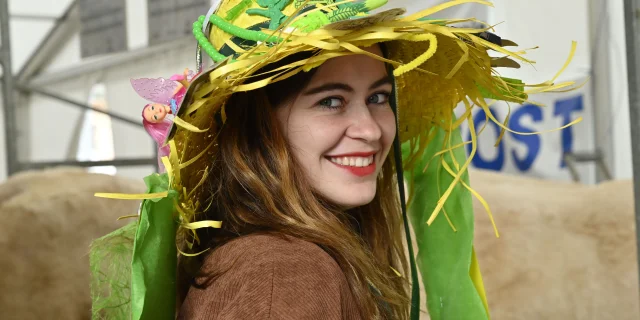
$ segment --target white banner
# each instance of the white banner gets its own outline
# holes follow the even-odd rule
[[[587,152],[594,152],[593,126],[591,96],[587,85],[578,90],[566,93],[550,93],[531,95],[529,100],[546,106],[542,107],[534,105],[511,105],[510,119],[507,126],[511,130],[525,133],[550,131],[563,126],[581,117],[584,121],[563,130],[543,133],[538,135],[522,135],[506,132],[500,144],[496,148],[495,144],[501,130],[498,125],[489,120],[484,131],[478,136],[478,149],[472,163],[472,167],[548,179],[571,180],[571,176],[563,159],[564,153]],[[578,164],[578,173],[582,183],[595,183],[595,175],[594,164]],[[503,121],[508,113],[508,105],[504,102],[496,102],[490,106],[490,110],[498,120]],[[473,119],[476,130],[480,130],[486,123],[486,116],[484,110],[474,107]],[[465,122],[461,131],[464,140],[470,141],[469,126]],[[464,107],[457,107],[456,112],[457,116],[464,112]],[[467,145],[467,153],[471,152],[471,145]],[[582,83],[585,79],[577,79],[577,83]]]
[[[430,18],[441,19],[459,19],[474,18],[480,21],[487,22],[489,21],[490,7],[485,5],[473,3],[469,3],[467,4],[454,6],[429,16]],[[392,0],[383,8],[405,8],[409,14],[431,8],[451,0],[430,0],[426,1],[404,0]],[[466,23],[457,24],[460,27],[467,27],[476,26],[478,25],[472,22],[468,22]]]

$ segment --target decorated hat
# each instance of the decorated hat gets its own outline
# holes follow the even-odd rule
[[[476,133],[471,116],[472,108],[483,108],[489,119],[507,131],[506,122],[495,118],[489,109],[490,99],[528,104],[528,94],[571,88],[573,83],[554,84],[555,78],[545,83],[528,85],[519,80],[501,77],[498,68],[519,68],[521,63],[530,64],[520,51],[508,50],[516,44],[491,33],[491,28],[462,28],[455,25],[472,19],[430,19],[432,15],[447,8],[472,2],[492,6],[490,2],[475,0],[452,1],[409,15],[402,9],[380,10],[387,0],[220,0],[192,25],[198,51],[198,72],[189,85],[165,141],[171,152],[162,161],[168,172],[147,177],[148,193],[143,195],[100,195],[115,198],[144,199],[135,229],[130,280],[123,278],[121,282],[131,281],[131,293],[104,294],[117,291],[113,280],[95,282],[94,314],[125,311],[104,307],[110,304],[126,304],[135,319],[169,319],[175,312],[176,235],[183,240],[198,228],[218,228],[225,222],[201,220],[200,214],[207,206],[203,188],[217,147],[218,133],[226,120],[225,103],[235,93],[255,90],[318,67],[331,58],[362,53],[388,64],[394,87],[392,104],[397,120],[397,135],[394,145],[400,193],[408,198],[407,204],[402,202],[407,242],[412,243],[411,234],[415,235],[418,253],[409,244],[412,290],[411,318],[416,320],[421,306],[418,288],[418,269],[422,275],[430,319],[489,319],[488,305],[473,248],[473,220],[472,195],[481,198],[470,186],[467,169],[476,150]],[[109,255],[104,253],[115,238],[107,236],[94,244],[92,264],[95,270],[100,269]],[[458,127],[464,122],[469,123],[472,140],[463,142]],[[363,49],[379,43],[384,54],[379,56]],[[459,119],[453,114],[456,107],[464,109]],[[466,144],[472,145],[469,157],[464,150]],[[122,239],[123,230],[113,234]],[[199,252],[180,252],[191,256]],[[410,190],[404,190],[405,180]]]

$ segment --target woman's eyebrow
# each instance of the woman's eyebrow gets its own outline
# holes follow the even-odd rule
[[[312,88],[304,92],[303,95],[312,95],[326,91],[339,90],[350,92],[354,92],[354,89],[350,86],[346,84],[342,83],[327,83],[314,88]]]
[[[369,89],[372,90],[381,86],[386,85],[392,85],[392,82],[389,76],[385,75],[384,77],[378,80],[371,85]]]
[[[325,91],[340,90],[350,92],[356,91],[350,86],[348,84],[335,82],[336,83],[327,83],[314,88],[312,88],[304,92],[303,95],[312,95],[320,93]],[[369,89],[372,90],[381,86],[389,84],[390,86],[392,83],[390,77],[385,75],[384,77],[378,80],[371,85]]]

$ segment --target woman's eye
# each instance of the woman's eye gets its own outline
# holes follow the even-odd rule
[[[388,102],[389,98],[389,94],[387,93],[376,93],[368,98],[368,104],[384,104]]]
[[[153,106],[151,106],[151,110],[154,111],[155,107]]]
[[[156,120],[157,122],[158,118],[157,115],[155,115],[153,116],[154,120]]]
[[[343,103],[341,99],[339,98],[331,97],[333,98],[326,98],[322,100],[318,103],[321,107],[332,109],[334,109],[342,107]]]

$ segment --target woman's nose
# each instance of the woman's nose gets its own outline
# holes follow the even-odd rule
[[[378,141],[382,135],[382,130],[380,125],[371,111],[367,106],[355,108],[350,114],[351,119],[349,127],[347,128],[346,135],[354,139],[359,139],[367,141]]]

